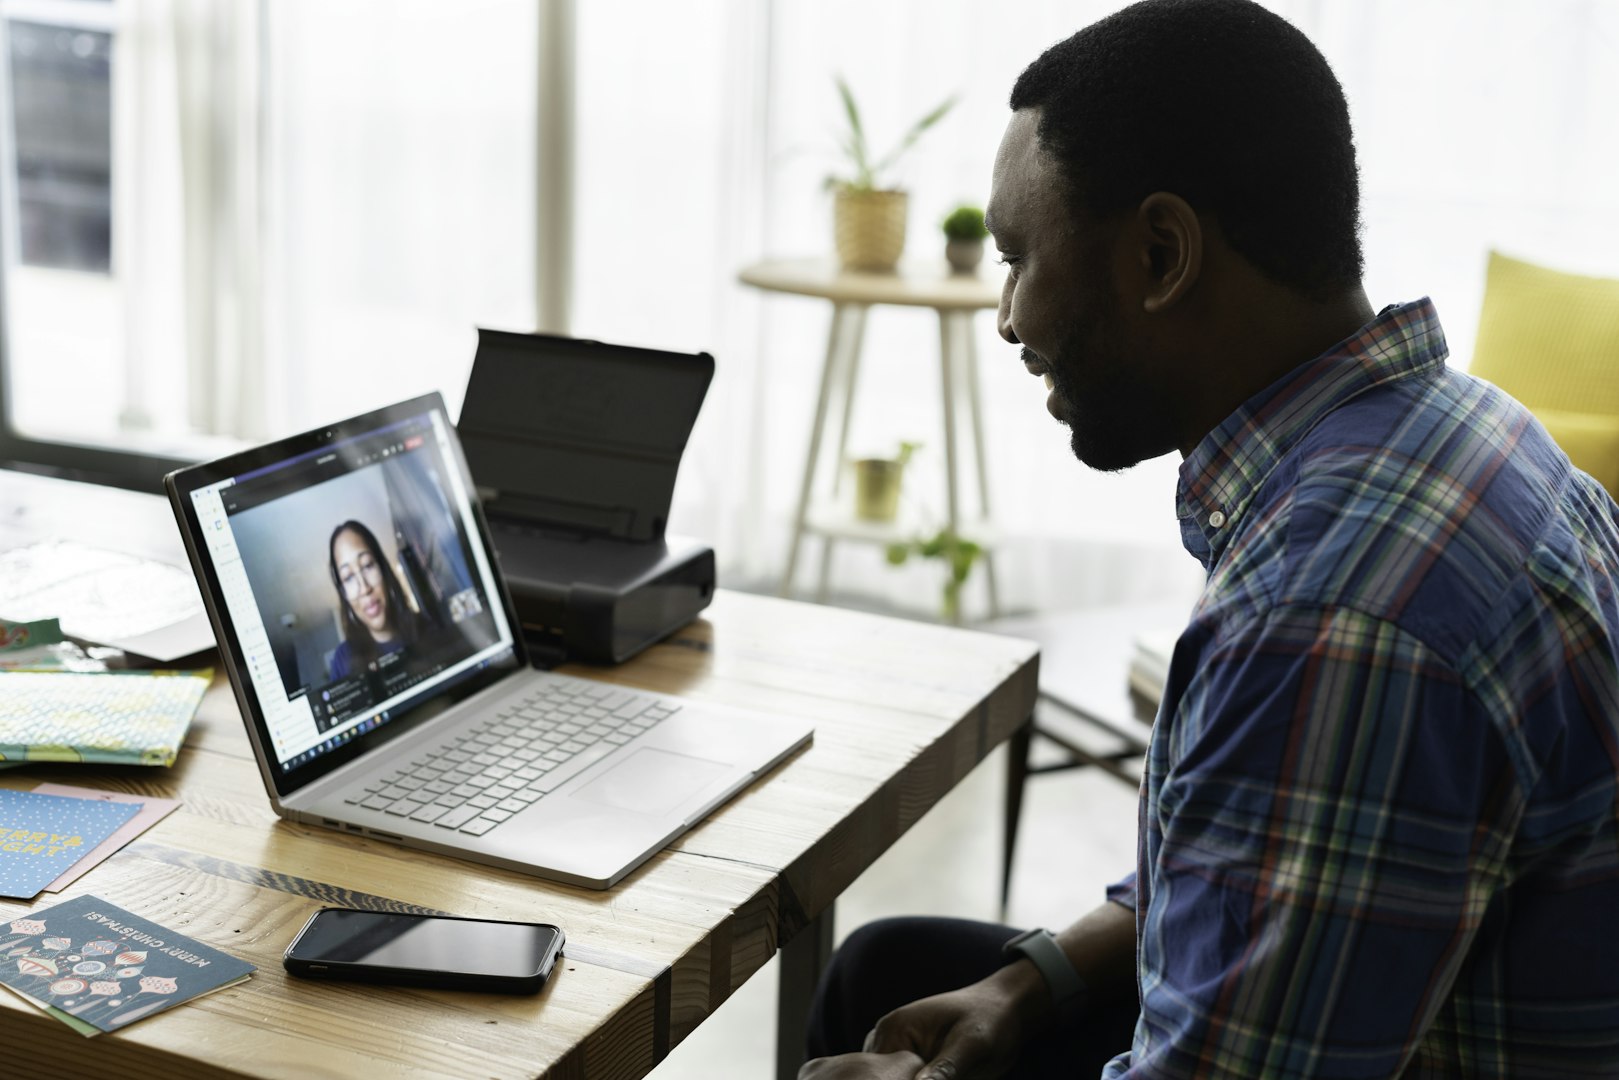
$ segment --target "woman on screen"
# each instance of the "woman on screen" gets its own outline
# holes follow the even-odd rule
[[[339,601],[343,639],[330,660],[330,677],[335,680],[363,671],[380,656],[405,649],[421,637],[425,628],[423,619],[410,605],[373,532],[359,521],[349,520],[336,527],[329,540],[329,568]]]

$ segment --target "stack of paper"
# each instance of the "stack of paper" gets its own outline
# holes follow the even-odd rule
[[[168,661],[211,647],[213,640],[196,582],[182,560],[176,565],[94,547],[66,539],[0,551],[0,618],[17,621],[58,620],[65,636],[116,647],[160,661]]]

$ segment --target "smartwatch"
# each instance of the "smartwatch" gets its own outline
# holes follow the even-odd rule
[[[1030,960],[1042,976],[1050,991],[1055,1012],[1059,1017],[1071,1016],[1083,1004],[1087,991],[1086,985],[1050,932],[1042,928],[1035,928],[1019,934],[1003,945],[1002,955],[1005,963],[1011,963],[1021,958]]]

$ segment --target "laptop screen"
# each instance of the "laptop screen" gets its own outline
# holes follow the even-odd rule
[[[494,574],[452,428],[435,398],[409,403],[420,409],[387,410],[325,433],[287,441],[278,460],[251,453],[221,464],[244,468],[234,475],[205,477],[189,494],[197,544],[211,564],[215,600],[232,635],[239,679],[250,684],[266,751],[288,775],[446,697],[458,697],[486,685],[492,669],[511,669],[519,664],[499,579]]]

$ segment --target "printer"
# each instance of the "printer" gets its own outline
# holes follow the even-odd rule
[[[460,436],[523,631],[540,663],[572,659],[601,663],[619,663],[690,622],[710,603],[716,583],[713,548],[699,541],[664,534],[680,460],[713,374],[715,361],[708,353],[684,354],[553,336],[482,329],[458,424]]]

